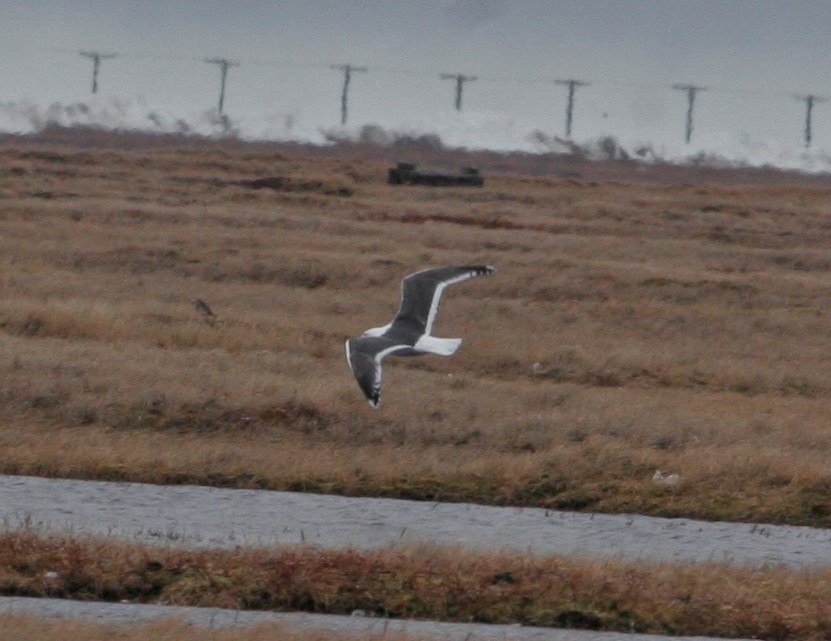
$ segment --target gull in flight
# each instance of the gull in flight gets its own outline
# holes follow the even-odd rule
[[[474,277],[492,273],[496,270],[491,266],[449,266],[423,270],[407,276],[402,282],[402,299],[398,314],[388,325],[367,330],[361,337],[347,340],[345,344],[347,360],[360,387],[372,407],[377,408],[379,404],[382,372],[380,363],[387,355],[406,356],[415,356],[428,353],[447,356],[452,355],[463,341],[459,338],[437,338],[430,334],[435,318],[442,292],[446,286]]]

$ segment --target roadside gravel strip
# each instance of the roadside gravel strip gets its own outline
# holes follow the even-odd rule
[[[12,597],[0,597],[0,613],[28,613],[41,617],[59,618],[68,617],[108,623],[123,624],[140,623],[167,617],[178,617],[194,625],[209,628],[220,628],[268,623],[279,623],[296,630],[328,631],[349,634],[363,634],[370,638],[384,639],[387,633],[406,633],[418,638],[448,641],[634,641],[707,641],[709,637],[678,637],[526,627],[515,625],[503,625],[444,623],[426,621],[382,619],[364,617],[310,614],[242,611],[212,608],[142,605]]]
[[[624,560],[721,561],[755,565],[782,564],[794,567],[831,564],[831,530],[804,527],[712,522],[627,515],[607,515],[563,512],[534,508],[503,508],[464,504],[431,503],[389,499],[354,498],[300,493],[70,480],[0,475],[0,522],[7,531],[27,526],[39,533],[71,532],[75,534],[104,535],[130,541],[197,547],[267,546],[302,543],[326,548],[349,547],[366,550],[406,543],[426,543],[495,552],[513,550],[534,554],[619,558]]]

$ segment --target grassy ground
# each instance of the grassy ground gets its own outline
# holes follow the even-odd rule
[[[86,539],[36,536],[25,531],[0,535],[0,585],[6,594],[112,601],[144,602],[261,610],[294,610],[347,614],[357,609],[381,616],[467,622],[502,623],[668,634],[771,639],[827,639],[831,626],[831,572],[827,570],[753,569],[717,564],[624,563],[618,561],[489,554],[469,554],[462,551],[403,547],[376,552],[328,551],[305,548],[276,550],[238,548],[232,551],[186,551]]]
[[[352,157],[326,159],[260,146],[101,148],[6,140],[0,154],[0,472],[291,489],[827,526],[831,520],[830,360],[831,230],[828,190],[815,180],[770,173],[770,186],[731,184],[729,171],[719,174],[718,183],[677,184],[656,171],[615,164],[617,175],[630,171],[632,182],[557,179],[513,173],[509,165],[487,172],[485,189],[386,186],[386,163]],[[418,268],[455,263],[494,263],[499,273],[446,289],[434,333],[466,340],[453,358],[388,359],[380,410],[370,409],[346,366],[342,341],[388,321],[397,310],[400,278]],[[193,310],[197,297],[209,302],[218,319],[211,325]],[[675,484],[653,480],[657,471],[681,477]]]

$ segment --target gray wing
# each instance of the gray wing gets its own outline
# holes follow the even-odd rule
[[[424,334],[430,334],[441,296],[444,287],[474,277],[495,272],[494,266],[452,266],[428,269],[414,273],[406,277],[402,283],[402,299],[400,309],[392,324],[398,324],[417,329]]]
[[[396,351],[410,349],[409,345],[401,344],[383,337],[360,337],[346,341],[346,356],[351,369],[361,389],[372,407],[377,408],[380,400],[381,379],[382,375],[381,362],[385,356]]]

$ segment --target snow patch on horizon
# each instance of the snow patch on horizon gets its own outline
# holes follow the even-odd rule
[[[44,104],[29,100],[0,102],[0,132],[11,134],[33,134],[52,127],[91,127],[103,130],[192,135],[216,138],[229,137],[249,141],[293,142],[323,145],[342,140],[390,146],[405,141],[417,141],[431,146],[502,152],[578,155],[591,159],[630,159],[645,163],[666,162],[677,164],[719,167],[771,167],[815,173],[831,173],[831,156],[826,151],[789,147],[765,141],[710,132],[697,134],[694,144],[655,144],[650,141],[610,133],[572,141],[545,132],[532,123],[498,113],[479,112],[453,113],[429,120],[414,120],[380,126],[371,124],[328,127],[305,121],[299,111],[290,109],[236,114],[232,117],[220,115],[215,109],[190,112],[148,104],[144,99],[127,99],[110,96],[78,102]]]

